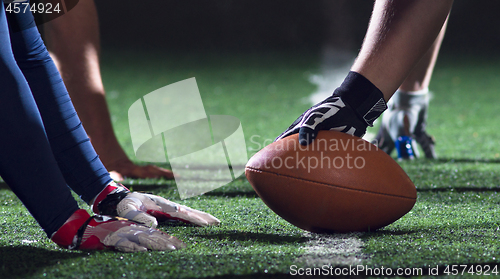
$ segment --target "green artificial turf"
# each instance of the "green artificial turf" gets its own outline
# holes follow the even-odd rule
[[[420,159],[400,163],[418,188],[418,200],[412,211],[391,225],[371,233],[319,235],[307,233],[287,223],[264,205],[244,177],[204,195],[180,201],[174,182],[154,179],[126,179],[125,184],[135,190],[150,192],[210,213],[223,221],[218,227],[202,228],[180,224],[161,224],[159,228],[189,244],[186,250],[129,254],[107,251],[95,252],[70,251],[59,248],[48,239],[20,202],[4,183],[0,185],[0,278],[210,278],[289,278],[292,265],[304,268],[330,263],[339,268],[358,265],[374,268],[419,268],[427,272],[438,265],[442,276],[447,264],[500,264],[500,202],[498,176],[500,172],[500,149],[498,142],[497,126],[500,121],[497,111],[500,66],[500,59],[492,59],[443,57],[439,62],[431,86],[434,96],[431,104],[428,131],[436,137],[439,160]],[[308,107],[307,98],[316,88],[308,81],[310,75],[319,71],[319,57],[314,54],[295,53],[239,54],[170,54],[114,52],[103,53],[103,76],[115,131],[129,156],[134,158],[127,122],[127,108],[140,97],[158,88],[187,78],[196,77],[207,115],[233,115],[241,120],[249,154],[253,154],[274,138]],[[471,275],[465,272],[462,277]]]

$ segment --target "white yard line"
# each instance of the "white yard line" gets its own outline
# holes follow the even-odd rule
[[[331,234],[317,234],[308,232],[304,232],[304,236],[310,239],[303,248],[304,254],[297,259],[297,264],[302,264],[306,267],[320,267],[326,265],[336,266],[357,265],[362,264],[370,257],[362,253],[363,241],[359,238],[363,233]]]

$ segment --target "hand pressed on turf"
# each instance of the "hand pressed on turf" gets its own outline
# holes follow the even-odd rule
[[[133,216],[132,220],[140,220],[149,226],[155,227],[155,221],[181,221],[189,224],[193,224],[199,226],[219,225],[220,221],[210,214],[173,202],[159,196],[148,194],[133,192],[128,195],[118,204],[117,209],[118,215],[128,218],[127,216]]]
[[[101,214],[113,216],[119,216],[142,223],[150,227],[156,227],[159,221],[179,221],[200,226],[218,225],[220,221],[212,215],[168,200],[162,197],[155,195],[136,192],[131,192],[121,184],[113,182],[109,185],[97,196],[95,200],[91,202],[93,212],[97,214]]]
[[[158,251],[169,250],[177,250],[186,246],[182,241],[159,230],[147,227],[124,218],[96,215],[91,217],[85,210],[79,209],[53,234],[51,238],[55,243],[64,248],[84,250],[95,250],[112,249],[124,252],[142,252],[150,250]]]

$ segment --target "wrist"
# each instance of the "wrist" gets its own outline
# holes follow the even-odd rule
[[[387,105],[384,99],[383,93],[371,82],[361,74],[351,71],[340,86],[334,91],[333,95],[340,96],[342,100],[354,110],[360,119],[361,118],[369,127],[373,126],[373,122],[387,109]]]
[[[116,182],[112,182],[104,188],[90,203],[92,211],[97,214],[102,214],[106,215],[117,216],[116,209],[117,204],[130,192],[126,187]]]
[[[66,222],[51,236],[51,240],[60,246],[60,247],[72,249],[76,246],[77,240],[77,235],[78,231],[87,221],[90,217],[89,213],[83,209],[79,209],[74,212]]]

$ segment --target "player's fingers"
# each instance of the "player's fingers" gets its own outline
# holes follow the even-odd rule
[[[194,224],[200,226],[206,226],[210,225],[209,221],[212,223],[217,222],[213,220],[208,220],[201,216],[199,216],[193,212],[187,211],[180,208],[179,207],[178,211],[172,212],[167,212],[155,210],[148,210],[147,213],[155,217],[160,221],[171,221],[176,220],[191,224]]]
[[[149,250],[145,247],[137,244],[128,240],[129,239],[122,238],[114,245],[114,249],[118,250],[118,251],[130,253],[135,252],[145,252]]]
[[[299,143],[304,146],[306,146],[313,142],[313,140],[317,137],[318,131],[312,129],[308,127],[301,127],[299,133]]]
[[[290,128],[284,132],[274,140],[277,141],[281,139],[289,136],[295,134],[299,133],[299,131],[300,127],[296,127],[294,128]]]
[[[120,229],[107,235],[103,242],[103,244],[109,247],[113,247],[118,250],[126,252],[137,252],[151,250],[157,251],[174,250],[180,249],[186,246],[183,242],[176,238],[160,231],[155,229],[142,226],[133,225],[120,228]]]
[[[221,222],[216,218],[210,214],[182,205],[176,203],[168,200],[162,197],[148,194],[141,194],[149,199],[148,203],[149,202],[154,202],[156,206],[148,206],[148,213],[154,216],[159,220],[163,221],[164,220],[173,219],[180,220],[184,222],[191,223],[200,226],[216,225]]]
[[[282,139],[291,135],[299,133],[299,130],[301,126],[304,115],[306,115],[307,114],[309,110],[305,112],[294,121],[282,134],[275,139],[275,141]]]
[[[126,218],[142,224],[143,224],[148,227],[155,228],[157,227],[158,223],[157,219],[153,216],[141,211],[129,211],[124,218]]]
[[[150,229],[149,231],[142,233],[136,234],[138,241],[140,245],[146,247],[150,250],[160,251],[169,250],[175,250],[185,248],[187,245],[175,237],[166,234],[158,230]]]
[[[132,220],[143,224],[149,227],[155,228],[158,223],[155,217],[150,215],[145,212],[141,210],[144,206],[143,204],[143,199],[139,199],[138,196],[132,193],[122,200],[117,206],[117,210],[118,216]],[[144,199],[145,203],[149,200]],[[153,202],[153,206],[157,207],[156,206]]]
[[[182,221],[188,223],[194,224],[200,226],[208,226],[209,224],[208,220],[207,220],[201,216],[200,216],[195,213],[190,211],[186,211],[185,209],[180,208],[178,212],[176,212],[170,213],[171,219],[177,219]]]
[[[200,226],[207,226],[216,225],[220,224],[220,220],[208,213],[200,211],[195,209],[189,208],[188,212],[187,210],[187,215],[193,219],[192,223],[196,224]],[[185,211],[185,206],[182,206],[182,211]]]
[[[139,245],[139,241],[132,241],[128,238],[133,238],[136,234],[136,229],[131,226],[127,226],[121,228],[114,232],[109,233],[102,242],[106,247],[112,247],[117,250],[124,252],[143,252],[149,250],[142,245]]]

